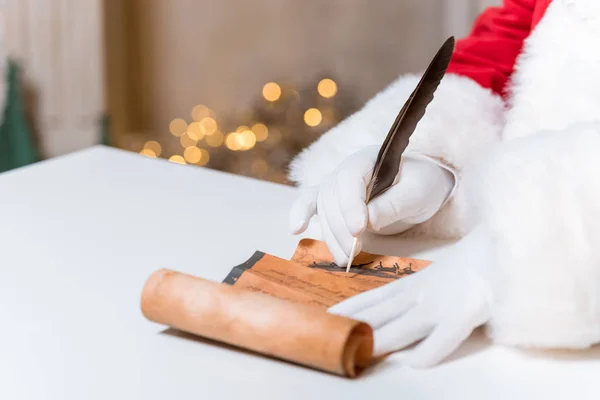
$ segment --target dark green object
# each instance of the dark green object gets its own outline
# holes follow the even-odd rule
[[[6,171],[33,163],[39,160],[39,153],[26,120],[24,108],[21,93],[20,71],[18,65],[13,61],[9,61],[8,65],[7,84],[8,88],[2,124],[0,127],[0,172]]]
[[[109,115],[105,115],[101,117],[100,122],[101,135],[100,136],[101,138],[100,143],[106,146],[111,146],[110,122],[110,120]]]

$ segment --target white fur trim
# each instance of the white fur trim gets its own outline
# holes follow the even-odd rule
[[[529,135],[548,129],[564,129],[577,122],[600,120],[600,74],[597,69],[600,64],[600,52],[596,50],[600,41],[600,2],[596,0],[555,0],[550,5],[545,15],[525,43],[523,51],[517,62],[511,85],[511,107],[507,114],[507,123],[502,139],[512,139]]]
[[[587,123],[554,133],[541,133],[525,138],[506,142],[486,156],[486,160],[474,168],[464,172],[465,185],[474,192],[482,224],[491,231],[494,250],[489,270],[493,296],[491,300],[492,317],[487,327],[490,335],[496,342],[509,345],[548,348],[584,348],[600,341],[600,126]]]
[[[459,171],[468,164],[474,155],[485,150],[489,145],[498,141],[503,122],[504,104],[500,97],[467,78],[449,74],[443,79],[433,101],[412,137],[407,152],[426,155],[443,161]],[[347,157],[367,146],[380,145],[387,134],[399,110],[418,83],[420,76],[410,75],[397,80],[367,103],[365,107],[336,126],[297,156],[291,163],[290,179],[302,186],[314,186],[319,184],[324,176],[332,172]],[[471,225],[465,222],[468,213],[459,186],[455,195],[443,209],[429,221],[412,229],[409,234],[439,237],[457,237],[465,233]]]

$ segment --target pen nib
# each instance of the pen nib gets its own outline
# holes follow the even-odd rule
[[[347,264],[346,269],[346,273],[348,273],[350,271],[358,243],[358,238],[354,238],[353,243],[351,250],[350,257]]]

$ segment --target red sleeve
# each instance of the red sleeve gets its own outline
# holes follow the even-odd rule
[[[468,77],[479,83],[483,87],[491,89],[500,95],[504,95],[505,86],[513,71],[515,62],[522,49],[524,41],[531,33],[533,16],[536,0],[504,0],[503,6],[490,8],[479,16],[469,36],[457,41],[454,54],[449,67],[448,72]]]

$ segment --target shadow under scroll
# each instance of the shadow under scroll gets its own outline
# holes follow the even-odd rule
[[[315,369],[308,366],[279,358],[266,355],[239,347],[199,336],[185,332],[172,328],[167,328],[162,331],[159,334],[206,345],[247,355],[272,362],[276,362],[281,364],[281,366],[294,366],[309,370],[321,372],[325,373],[333,377],[345,380],[350,379],[359,379],[363,373],[361,373],[355,378],[347,378],[325,371]]]

